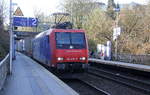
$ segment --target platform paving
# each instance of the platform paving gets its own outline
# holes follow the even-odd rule
[[[15,61],[13,61],[13,68],[12,75],[9,75],[6,80],[4,88],[0,91],[0,95],[79,95],[75,91],[64,83],[51,73],[48,71],[43,67],[28,57],[20,53],[17,53],[17,56]]]

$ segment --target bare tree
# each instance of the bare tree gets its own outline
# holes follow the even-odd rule
[[[92,12],[91,12],[89,16],[85,25],[84,24],[84,29],[86,29],[89,41],[90,40],[94,40],[91,42],[95,42],[95,45],[100,43],[102,44],[103,42],[103,44],[107,42],[106,41],[110,40],[111,42],[112,38],[112,34],[113,34],[112,32],[113,20],[109,17],[108,16],[105,12],[99,9],[96,9]],[[90,43],[88,44],[92,44],[94,43]],[[95,47],[97,46],[93,46]]]
[[[4,57],[8,52],[9,47],[8,49],[9,45],[9,37],[8,32],[4,30],[4,24],[7,10],[6,9],[6,2],[3,1],[5,0],[1,0],[0,3],[0,58]]]
[[[115,21],[113,20],[115,19],[109,18],[113,16],[110,16],[115,6],[113,0],[109,0],[109,1],[113,1],[109,4],[113,6],[114,7],[110,7],[110,10],[105,11],[100,10],[100,8],[96,7],[94,1],[90,0],[65,0],[64,7],[65,11],[71,14],[71,16],[70,21],[71,19],[74,23],[76,28],[82,28],[86,30],[87,32],[88,39],[90,48],[93,49],[97,46],[94,46],[98,43],[104,43],[108,40],[110,40],[113,42],[112,40],[113,28]],[[135,6],[131,9],[132,8],[123,9],[121,10],[120,15],[119,25],[120,25],[123,31],[119,37],[119,45],[118,43],[119,50],[117,50],[121,53],[141,54],[145,54],[150,53],[150,8],[150,4],[148,5],[139,5]],[[108,15],[109,11],[110,11],[110,15]],[[115,13],[113,17],[115,18]]]
[[[34,10],[34,15],[36,19],[37,17],[38,21],[37,32],[41,32],[46,30],[50,27],[52,19],[49,15],[47,17],[46,13],[45,15],[43,11],[38,8],[37,8],[35,9]]]
[[[147,10],[147,7],[149,6],[137,6],[137,7],[131,10],[123,10],[121,13],[122,17],[121,15],[121,23],[123,30],[123,32],[121,36],[119,41],[120,41],[119,45],[120,49],[120,52],[123,53],[142,54],[144,54],[148,53],[148,47],[150,51],[150,49],[149,45],[146,44],[150,43],[150,23],[149,25],[150,21],[150,16],[147,14],[149,10]]]
[[[88,15],[96,6],[94,5],[96,5],[95,1],[97,0],[64,0],[64,5],[63,3],[64,10],[70,14],[71,14],[70,20],[74,23],[74,27],[78,28],[82,28],[84,21],[85,23],[86,17],[87,15],[88,17]]]
[[[116,7],[116,3],[115,5],[114,0],[108,0],[108,4],[107,11],[108,16],[110,16],[114,21],[116,17],[116,15],[114,10]]]

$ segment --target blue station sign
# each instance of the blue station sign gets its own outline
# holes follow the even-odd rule
[[[13,20],[13,25],[15,26],[28,27],[37,27],[38,23],[38,19],[37,18],[33,18],[21,17],[14,17]]]

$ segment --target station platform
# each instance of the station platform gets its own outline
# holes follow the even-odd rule
[[[98,59],[93,58],[89,58],[89,62],[94,62],[102,64],[105,64],[115,66],[126,68],[133,69],[141,71],[150,72],[150,66],[146,65],[138,64],[129,63],[114,61],[110,61]]]
[[[71,88],[63,82],[60,80],[54,75],[48,71],[43,67],[28,57],[20,53],[17,53],[16,59],[17,60],[13,61],[13,66],[12,75],[10,75],[8,76],[6,81],[4,85],[4,88],[0,91],[0,95],[80,95],[77,93]]]

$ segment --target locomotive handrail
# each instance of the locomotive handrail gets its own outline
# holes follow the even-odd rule
[[[0,63],[0,91],[2,89],[7,76],[9,69],[9,54],[7,54],[7,55]]]

